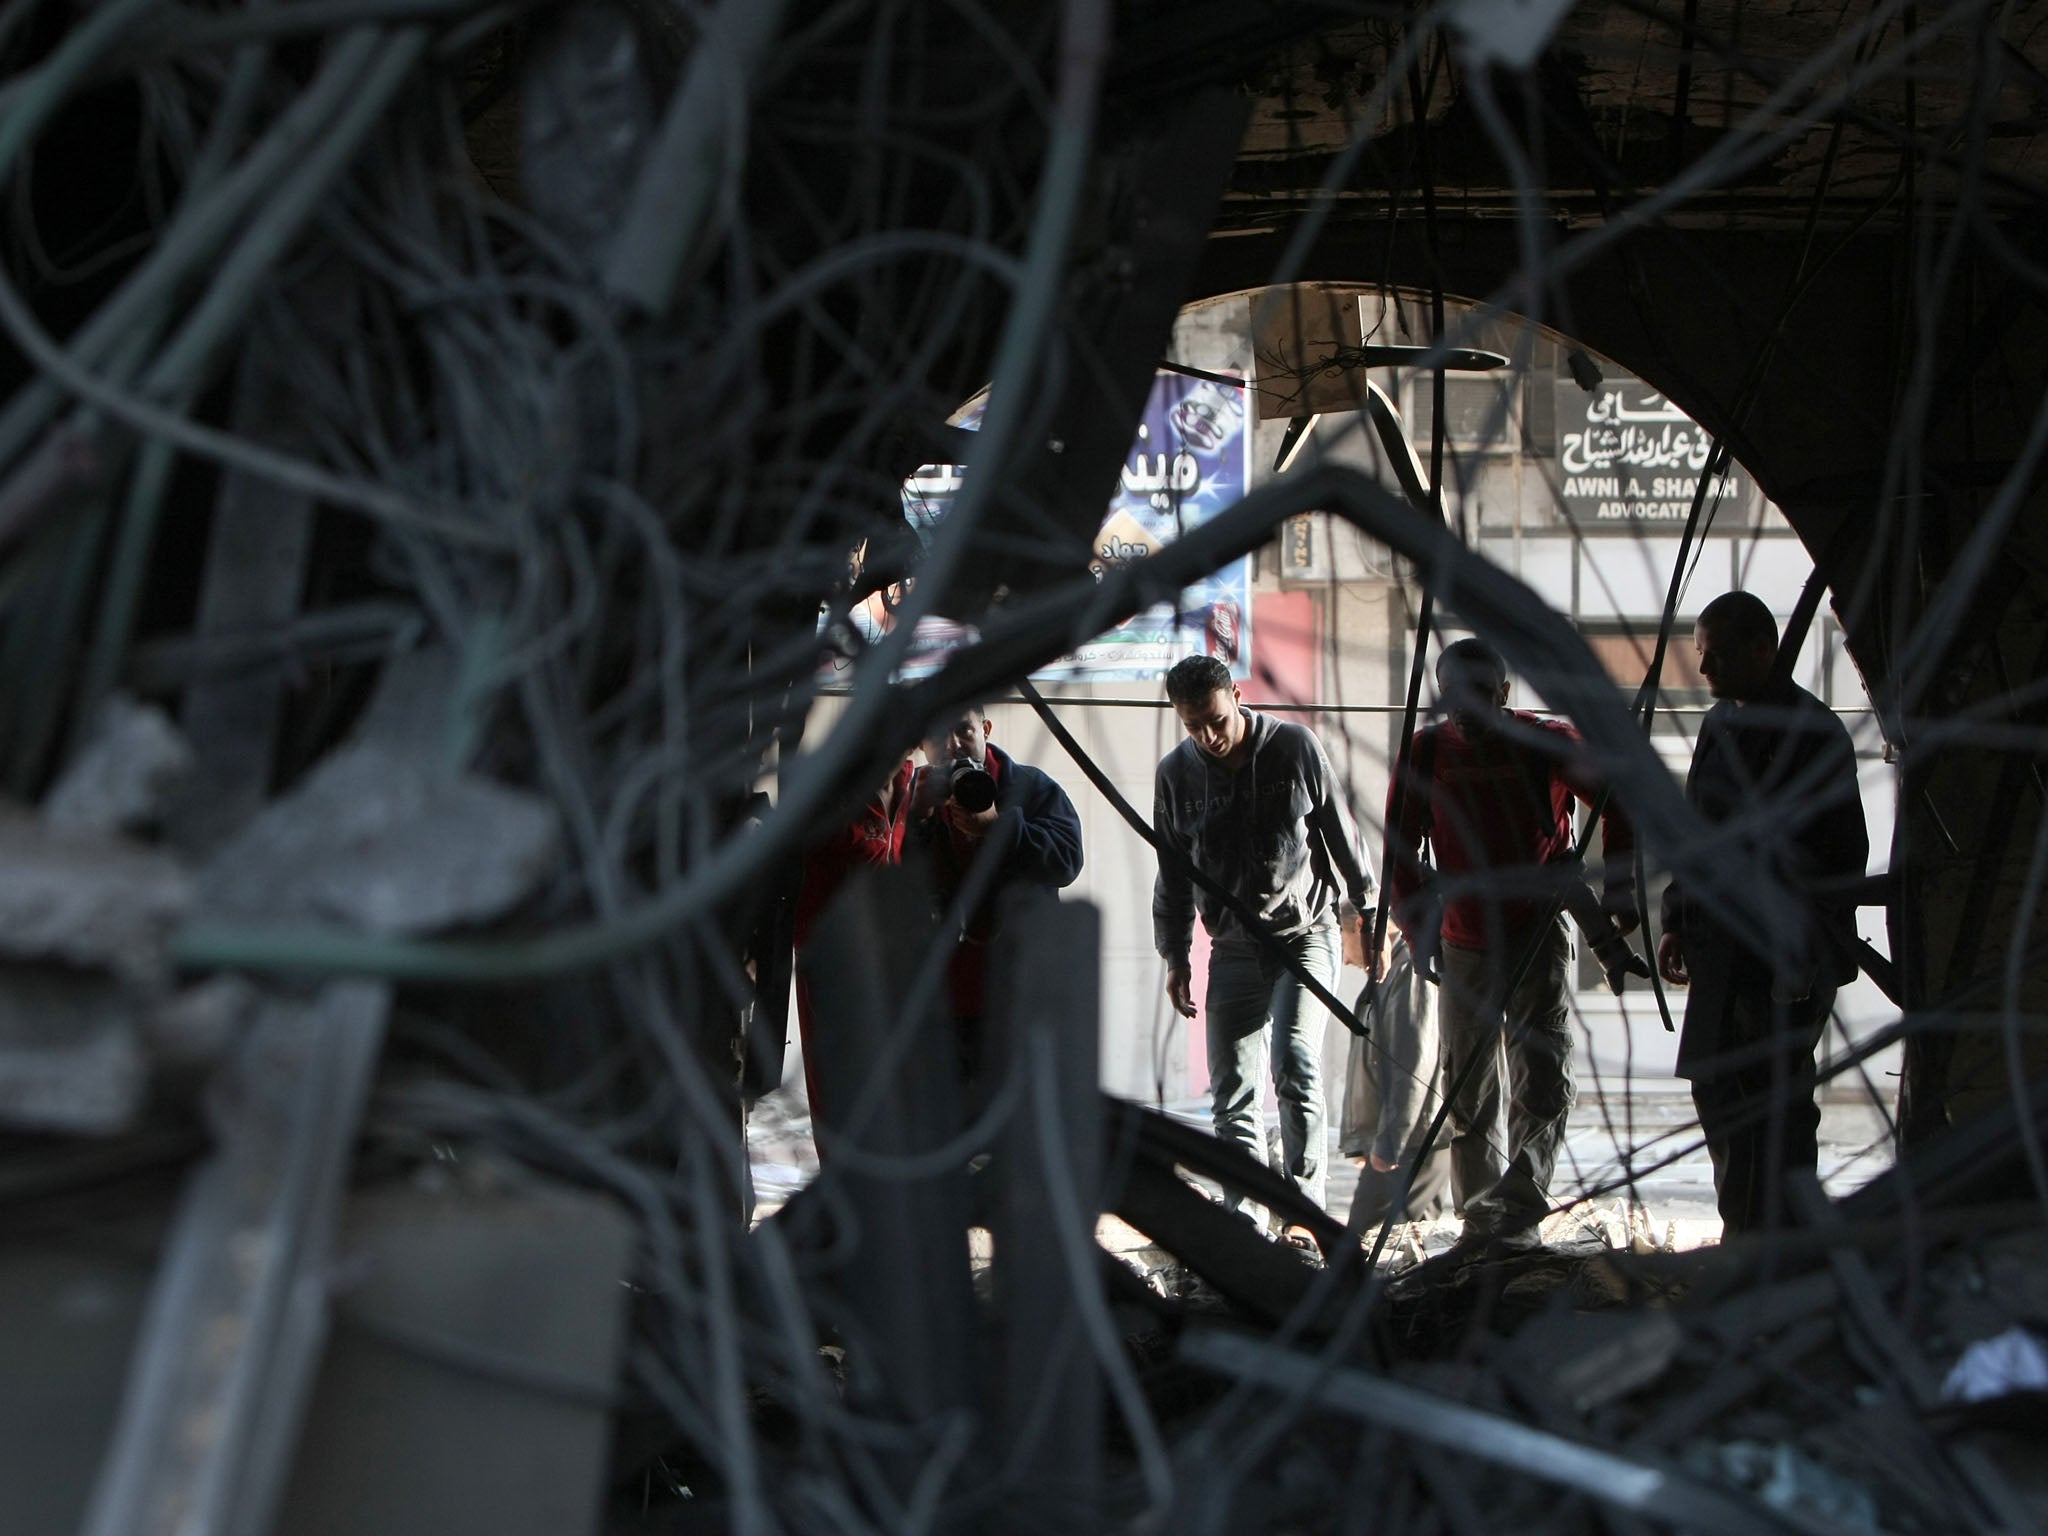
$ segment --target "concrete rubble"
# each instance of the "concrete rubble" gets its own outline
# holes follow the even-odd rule
[[[429,933],[492,920],[530,896],[559,857],[556,817],[543,800],[475,776],[445,773],[381,742],[359,742],[331,754],[292,791],[266,807],[195,872],[174,850],[142,840],[160,825],[190,766],[191,750],[160,710],[116,699],[37,813],[0,810],[0,1067],[0,1126],[105,1136],[129,1127],[143,1110],[154,1077],[196,1082],[237,1040],[258,999],[247,979],[221,974],[181,988],[165,961],[166,941],[178,924],[196,916],[275,923],[335,923],[374,933]]]
[[[2044,699],[2040,236],[2048,0],[1942,7],[1435,5],[583,0],[34,5],[0,12],[0,653],[0,1075],[0,1536],[958,1536],[1373,1536],[1907,1536],[2048,1529],[2048,1165],[2040,965]],[[1469,630],[1562,717],[1640,834],[1640,887],[1674,872],[1766,962],[1809,960],[1769,842],[1709,828],[1672,771],[1710,689],[1673,655],[1709,586],[1767,577],[1739,551],[1768,535],[1813,557],[1775,596],[1873,724],[1901,807],[1871,973],[1918,1098],[1874,1136],[1898,1162],[1841,1199],[1801,1183],[1797,1225],[1704,1248],[1638,1182],[1701,1148],[1689,1104],[1663,1135],[1609,1130],[1618,1169],[1517,1247],[1458,1245],[1452,1219],[1365,1232],[1193,1118],[1106,1091],[1104,1043],[1143,1005],[1161,1051],[1187,1045],[1143,938],[1126,945],[1094,900],[939,900],[915,857],[804,909],[805,862],[935,723],[1021,690],[1130,830],[1094,821],[1089,859],[1148,884],[1152,820],[1123,799],[1179,730],[1153,664],[1205,649],[1258,699],[1345,723],[1326,773],[1377,785],[1422,716],[1428,653]],[[750,1186],[746,1127],[791,982],[800,909],[824,1137]],[[1070,745],[1082,705],[1129,710],[1131,756]],[[1621,492],[1548,483],[1570,439]],[[1071,659],[1122,629],[1131,661],[1077,681]],[[960,944],[989,934],[985,996],[966,1002]],[[1828,1072],[1887,1070],[1849,1031]],[[1013,817],[972,871],[1005,885]]]
[[[93,826],[67,829],[15,810],[0,816],[0,1002],[0,1126],[91,1134],[109,1134],[130,1125],[143,1105],[149,1077],[146,1023],[176,992],[163,959],[164,939],[192,907],[192,882],[173,857]]]
[[[369,741],[337,750],[288,793],[270,804],[214,855],[197,876],[197,904],[210,918],[334,923],[379,934],[429,933],[495,919],[524,898],[551,869],[559,848],[556,817],[545,801],[474,776],[442,773],[422,763],[420,755]]]
[[[144,833],[161,824],[172,796],[189,781],[195,761],[191,746],[162,710],[116,694],[104,704],[83,746],[51,788],[40,807],[42,818],[53,830],[66,833]]]

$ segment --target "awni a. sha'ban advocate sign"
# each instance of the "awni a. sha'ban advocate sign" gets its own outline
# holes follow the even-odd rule
[[[1558,488],[1565,511],[1580,526],[1685,521],[1713,446],[1712,437],[1657,391],[1638,380],[1609,378],[1588,393],[1569,380],[1559,381],[1556,410],[1559,440]],[[1708,491],[1719,503],[1716,515],[1747,514],[1754,505],[1755,489],[1748,476],[1732,465]]]
[[[1090,565],[1097,578],[1112,567],[1147,557],[1243,498],[1251,473],[1251,426],[1243,387],[1162,371],[1156,375],[1116,490],[1097,535]],[[1097,637],[1034,676],[1043,681],[1134,681],[1155,678],[1183,656],[1207,653],[1225,661],[1236,678],[1250,675],[1251,561],[1243,558],[1180,593],[1176,602],[1157,605]],[[964,483],[961,466],[935,465],[922,467],[903,487],[905,515],[912,526],[928,533],[943,518]],[[928,647],[921,627],[904,676],[937,670],[949,646],[936,634]],[[954,417],[954,424],[978,430],[986,397],[978,397]],[[877,622],[873,613],[855,616],[858,623]]]

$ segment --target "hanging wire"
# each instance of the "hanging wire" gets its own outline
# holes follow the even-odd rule
[[[1060,326],[1075,271],[1119,280],[1091,222],[1125,88],[1124,9],[1071,0],[1028,22],[973,1],[792,6],[774,47],[733,28],[737,4],[622,9],[624,72],[588,71],[574,199],[529,186],[515,206],[478,167],[489,134],[541,131],[527,75],[508,130],[475,80],[577,53],[555,9],[454,0],[370,0],[211,11],[114,0],[73,18],[24,3],[0,11],[0,175],[7,177],[0,321],[18,357],[0,413],[0,697],[12,788],[38,795],[151,641],[180,633],[177,562],[202,546],[217,480],[295,496],[315,525],[304,613],[383,600],[460,658],[466,696],[446,766],[521,785],[554,807],[566,852],[517,912],[487,933],[436,938],[195,922],[170,943],[174,962],[257,974],[371,972],[404,980],[391,1073],[371,1113],[371,1141],[404,1158],[429,1137],[606,1194],[634,1220],[633,1327],[614,1407],[659,1417],[738,1531],[939,1529],[980,1508],[973,1426],[894,1416],[833,1378],[835,1256],[794,1223],[738,1221],[749,1166],[721,1030],[756,988],[733,933],[950,695],[890,683],[985,553],[1065,559],[1054,516],[1015,490],[1061,392],[1095,365]],[[1966,279],[2041,293],[2042,271],[1999,216],[2039,211],[2040,189],[1998,151],[2012,8],[1877,0],[1787,60],[1649,7],[1616,11],[1617,36],[1684,56],[1662,179],[1638,193],[1612,178],[1596,221],[1562,217],[1560,136],[1542,74],[1485,63],[1452,10],[1324,6],[1277,43],[1245,7],[1246,64],[1283,74],[1291,111],[1341,97],[1331,119],[1283,136],[1313,185],[1232,201],[1226,220],[1287,220],[1251,315],[1255,335],[1384,181],[1389,226],[1420,212],[1435,281],[1428,294],[1429,521],[1483,565],[1482,478],[1519,426],[1504,389],[1471,442],[1452,437],[1446,366],[1513,314],[1569,325],[1571,285],[1648,232],[1673,241],[1789,163],[1814,174],[1771,207],[1798,247],[1783,294],[1741,331],[1750,350],[1679,537],[1635,714],[1639,737],[1694,710],[1658,698],[1730,473],[1799,314],[1864,237],[1905,226],[1908,305],[1890,321],[1899,388],[1864,558],[1817,549],[1858,652],[1893,663],[1874,705],[1894,745],[2040,754],[2040,686],[1965,655],[1980,605],[2039,580],[2012,549],[2048,440],[2048,406],[2030,403],[2012,462],[1985,488],[1944,484],[1945,345]],[[846,1146],[848,1174],[911,1184],[953,1167],[1023,1114],[1068,1239],[1055,1257],[1130,1438],[1101,1507],[1185,1529],[1219,1529],[1275,1484],[1274,1463],[1385,1497],[1388,1526],[1594,1528],[1595,1518],[1505,1483],[1484,1501],[1454,1464],[1388,1433],[1338,1444],[1306,1416],[1313,1395],[1238,1387],[1188,1410],[1104,1302],[1043,1060],[955,1139],[913,1158]],[[1459,611],[1501,598],[1448,558],[1402,571],[1414,629],[1400,647],[1338,635],[1329,665],[1409,661],[1404,694],[1321,709],[1367,785],[1399,773],[1424,712],[1428,637],[1449,620],[1538,634],[1536,617]],[[1990,1010],[2032,1187],[2048,1202],[2048,1174],[2024,1071],[2047,839],[2014,833],[2026,870],[1948,1002]],[[1457,110],[1468,142],[1492,153],[1518,256],[1496,292],[1453,303],[1440,127]],[[1594,1070],[1601,1146],[1554,1195],[1559,1219],[1700,1156],[1698,1124],[1638,1125],[1634,1047],[1616,1083]],[[1365,1251],[1323,1273],[1280,1338],[1319,1341],[1332,1367],[1385,1347],[1391,1215]],[[134,184],[89,228],[51,211],[80,114],[133,102]],[[900,485],[984,382],[989,404],[949,517],[914,550]],[[605,125],[641,154],[690,77],[706,94],[669,124],[675,187],[602,158]],[[1509,1407],[1483,1321],[1437,1344],[1495,1410]],[[1849,1044],[1823,1077],[1865,1087],[1879,1051],[1930,1031],[1914,1014]],[[218,387],[244,368],[291,382],[278,422],[251,424]],[[277,750],[280,791],[347,735],[341,705]],[[394,1346],[547,1395],[565,1384],[395,1332]],[[889,622],[829,672],[822,643],[881,584]],[[1931,554],[1936,496],[1979,508],[1971,537]],[[1749,1340],[1686,1322],[1693,1351],[1748,1370]],[[1066,709],[1158,708],[1152,697],[1047,699],[1023,684],[1053,731]],[[1642,739],[1611,766],[1622,799],[1658,791]],[[301,663],[366,690],[372,667],[338,645]],[[1587,120],[1609,167],[1641,162],[1614,118]],[[1339,362],[1310,358],[1247,391],[1303,386]],[[932,946],[911,990],[936,996],[951,952]],[[1390,127],[1417,155],[1407,176],[1382,176]],[[544,1046],[506,1022],[515,995],[534,1002]],[[1721,852],[1639,848],[1637,871]],[[1073,597],[1069,640],[1084,640],[1101,594]],[[609,243],[635,208],[661,244]],[[743,814],[747,794],[773,774],[780,792],[766,816]],[[1899,1506],[1934,1529],[1949,1510],[1908,1491]],[[1261,516],[1328,510],[1266,489]],[[838,717],[782,758],[828,693]],[[805,1195],[839,1217],[851,1207],[826,1178]],[[1599,1023],[1582,1007],[1572,1023],[1590,1061]],[[1935,84],[1956,93],[1954,121],[1933,122]],[[1814,786],[1787,783],[1772,811],[1793,812]],[[1073,746],[1104,792],[1122,775]],[[994,644],[1022,608],[983,615]],[[1523,337],[1510,390],[1536,366]]]

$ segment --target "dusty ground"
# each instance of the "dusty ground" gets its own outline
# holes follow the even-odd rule
[[[1683,1249],[1719,1240],[1708,1157],[1687,1129],[1692,1119],[1690,1101],[1677,1093],[1585,1097],[1575,1107],[1553,1192],[1558,1203],[1577,1202],[1545,1223],[1545,1239],[1554,1243],[1599,1236],[1618,1246],[1636,1240]],[[800,1086],[783,1089],[758,1103],[748,1130],[759,1217],[769,1214],[815,1174],[818,1162],[806,1104]],[[1821,1173],[1829,1192],[1840,1197],[1890,1166],[1890,1148],[1883,1117],[1868,1101],[1843,1099],[1823,1103]],[[1382,1261],[1401,1268],[1454,1242],[1460,1226],[1454,1217],[1414,1224],[1391,1236]],[[1348,1161],[1336,1155],[1333,1135],[1327,1208],[1340,1219],[1348,1216],[1355,1179]],[[1119,1251],[1144,1247],[1144,1238],[1107,1216],[1100,1232],[1105,1245]],[[1206,1124],[1206,1105],[1191,1103],[1166,1105],[1169,1112],[1194,1124]],[[1634,1201],[1623,1183],[1630,1162],[1635,1166]],[[1633,1159],[1624,1159],[1619,1148],[1642,1148]]]

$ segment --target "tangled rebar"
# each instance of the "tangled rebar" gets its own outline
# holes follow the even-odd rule
[[[611,1426],[591,1519],[605,1531],[1070,1528],[2020,1530],[2040,1509],[1995,1415],[1943,1397],[1940,1377],[1971,1342],[2044,1315],[2024,1268],[2041,1256],[2044,801],[2042,169],[2048,7],[2025,0],[1845,7],[1241,4],[855,0],[311,0],[265,5],[16,0],[1,11],[0,785],[44,820],[5,835],[14,913],[76,901],[76,943],[0,917],[0,1082],[77,1083],[118,1060],[118,1095],[0,1094],[25,1161],[0,1206],[104,1198],[78,1127],[187,1176],[107,1453],[70,1515],[103,1532],[265,1530],[278,1522],[346,1261],[346,1188],[504,1176],[593,1192],[631,1219],[624,1346],[597,1379],[388,1322],[381,1345]],[[1098,790],[1148,782],[1158,736],[1076,739],[1061,714],[1110,699],[1028,678],[1313,514],[1370,555],[1327,559],[1314,698],[1372,847],[1446,630],[1485,636],[1547,710],[1571,719],[1643,838],[1637,881],[1676,873],[1770,958],[1797,961],[1799,915],[1749,827],[1702,822],[1671,772],[1692,720],[1668,698],[1738,460],[1806,543],[1814,574],[1785,612],[1789,662],[1824,599],[1870,694],[1859,744],[1903,759],[1881,955],[1890,1022],[1843,1032],[1826,1070],[1892,1115],[1870,1063],[1904,1042],[1908,1157],[1795,1237],[1694,1256],[1583,1248],[1507,1271],[1381,1265],[1396,1217],[1364,1241],[1310,1209],[1316,1267],[1205,1203],[1187,1174],[1291,1210],[1288,1186],[1097,1090],[1096,1034],[1159,1005],[1109,991],[1093,921],[1016,919],[1003,1087],[969,1106],[915,1075],[947,957],[908,886],[841,913],[843,1072],[873,1124],[774,1216],[753,1223],[746,1105],[779,1075],[793,896],[803,857],[949,711],[1023,692]],[[1594,637],[1488,534],[1488,469],[1532,440],[1531,400],[1602,377],[1592,351],[1632,369],[1712,435],[1671,520],[1591,539],[1553,486],[1541,517],[1560,545],[1637,554],[1662,602]],[[1097,559],[1096,528],[1158,366],[1244,383],[1251,431],[1290,461],[1141,559]],[[1604,1142],[1557,1203],[1582,1213],[1700,1150],[1697,1124],[1638,1124],[1633,1057],[1587,1101]],[[1178,347],[1184,303],[1248,293],[1233,358]],[[121,711],[136,696],[178,717],[192,757],[144,768]],[[932,463],[963,466],[943,519],[906,521],[904,483]],[[1170,1277],[1100,1251],[1102,1212],[1149,1234]],[[1151,853],[1103,816],[1103,901]],[[965,636],[941,667],[898,681],[927,620]],[[1507,365],[1478,407],[1448,389],[1496,347]],[[1343,582],[1383,594],[1375,631],[1338,621]],[[88,763],[118,805],[55,817]],[[1248,678],[1284,707],[1292,680],[1254,647]],[[1336,284],[1350,330],[1320,334],[1320,284]],[[53,1053],[21,1019],[82,1020]],[[1641,686],[1617,687],[1613,639],[1634,645]],[[973,1281],[966,1229],[997,1234]]]

